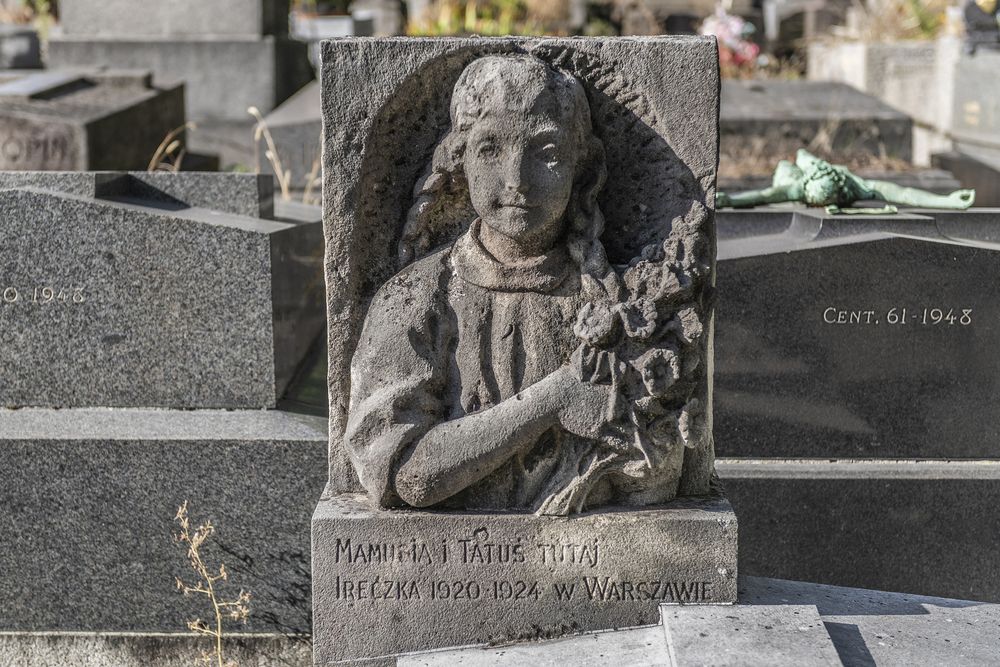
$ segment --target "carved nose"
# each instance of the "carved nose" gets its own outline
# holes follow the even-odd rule
[[[519,193],[523,194],[527,193],[531,186],[530,180],[524,172],[525,162],[520,156],[510,158],[506,165],[504,177],[505,188],[508,193]]]

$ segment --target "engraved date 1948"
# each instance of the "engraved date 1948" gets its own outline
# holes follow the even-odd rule
[[[21,303],[45,305],[50,304],[81,304],[87,300],[82,287],[56,287],[44,286],[29,288],[20,288],[12,286],[2,288],[0,292],[0,305]]]
[[[883,311],[871,309],[848,309],[833,307],[827,307],[822,314],[823,321],[827,324],[842,325],[905,325],[909,324],[926,325],[945,325],[968,326],[972,324],[973,309],[965,308],[918,308],[896,307]]]

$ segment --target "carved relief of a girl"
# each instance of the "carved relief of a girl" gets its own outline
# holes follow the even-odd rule
[[[657,317],[657,307],[684,299],[683,250],[664,247],[631,268],[632,272],[660,271],[653,284],[621,277],[609,264],[600,240],[605,224],[596,199],[606,177],[603,146],[593,133],[587,96],[579,80],[527,54],[481,57],[466,68],[455,86],[451,103],[451,129],[435,150],[431,171],[417,184],[417,200],[409,214],[399,253],[407,265],[373,297],[352,363],[350,404],[345,443],[364,487],[378,505],[533,511],[561,515],[604,504],[645,505],[674,498],[684,468],[685,451],[705,444],[698,401],[690,399],[692,363],[683,346],[696,346],[701,324],[691,311]],[[444,190],[463,192],[477,216],[455,242],[437,249],[426,248]]]

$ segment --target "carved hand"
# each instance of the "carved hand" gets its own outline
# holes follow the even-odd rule
[[[597,439],[606,432],[608,423],[616,418],[619,412],[617,390],[613,385],[593,383],[580,380],[570,368],[566,366],[554,372],[547,380],[548,397],[560,424],[563,428],[577,436],[589,439]]]

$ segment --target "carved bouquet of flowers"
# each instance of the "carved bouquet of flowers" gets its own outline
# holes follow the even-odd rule
[[[703,356],[703,337],[708,324],[712,249],[706,235],[700,232],[708,214],[704,206],[697,202],[685,216],[675,219],[665,240],[645,246],[622,272],[618,293],[601,302],[589,301],[580,311],[573,331],[582,341],[571,360],[572,368],[581,381],[613,385],[613,400],[600,437],[577,448],[566,460],[564,474],[554,476],[551,490],[538,513],[563,516],[582,511],[597,483],[608,475],[617,492],[646,494],[656,503],[674,497],[683,457],[677,448],[697,448],[707,441],[704,372],[697,372]]]

